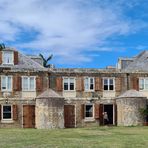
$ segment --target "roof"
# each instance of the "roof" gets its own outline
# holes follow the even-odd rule
[[[141,93],[140,92],[133,89],[131,90],[129,90],[125,92],[116,98],[146,98],[146,96],[145,96]]]
[[[43,60],[40,56],[32,55],[26,55],[28,56],[36,62],[42,65],[43,67]]]
[[[47,89],[47,90],[43,92],[43,93],[36,97],[38,99],[39,99],[42,98],[40,99],[45,98],[64,98],[61,96],[53,90],[51,89]]]
[[[27,71],[25,70],[29,71],[27,70],[34,71],[47,71],[47,69],[45,68],[40,64],[32,59],[31,58],[31,57],[25,55],[19,52],[18,53],[18,60],[19,58],[18,63],[17,65],[5,65],[7,64],[3,65],[0,65],[1,68],[6,68],[8,67],[12,69],[10,70],[19,71]],[[13,48],[4,48],[6,49],[2,49],[5,51],[17,51]]]
[[[104,69],[89,68],[51,68],[47,69],[51,72],[58,73],[103,73],[101,72],[106,73],[119,73],[120,71],[119,70],[114,68]]]
[[[18,55],[19,57],[19,61],[18,65],[15,65],[11,68],[14,69],[22,69],[26,70],[24,69],[29,70],[41,70],[41,71],[46,69],[40,64],[36,62],[28,56],[22,55],[24,54],[19,53]]]
[[[147,52],[146,50],[142,52],[132,60],[134,61],[132,62],[122,71],[127,72],[148,72],[148,50]]]

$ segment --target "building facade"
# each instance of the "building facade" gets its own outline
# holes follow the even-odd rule
[[[108,124],[113,125],[142,125],[142,120],[139,114],[135,121],[134,117],[138,113],[138,109],[142,107],[147,107],[148,87],[148,52],[145,51],[132,58],[119,58],[117,67],[109,67],[102,69],[76,69],[44,68],[42,65],[42,59],[37,56],[26,56],[11,48],[4,48],[0,53],[0,81],[1,85],[0,92],[0,127],[12,127],[35,128],[62,128],[90,126],[96,125],[94,126],[104,125],[103,113],[107,111],[108,117]],[[144,100],[141,106],[137,106],[137,97],[133,96],[128,93],[129,96],[124,99],[119,99],[123,93],[129,90],[134,90],[143,95]],[[131,113],[126,117],[122,117],[127,108],[134,111],[135,115]],[[127,122],[132,119],[133,119],[133,122]],[[128,123],[130,124],[124,124],[124,122]],[[136,111],[134,110],[136,105]]]
[[[1,128],[6,127],[35,127],[35,98],[42,92],[47,89],[49,85],[48,78],[48,71],[40,64],[36,62],[32,59],[31,58],[20,53],[14,49],[8,48],[6,48],[1,51],[0,52],[0,87],[0,120],[0,126]],[[41,61],[41,58],[37,60]]]

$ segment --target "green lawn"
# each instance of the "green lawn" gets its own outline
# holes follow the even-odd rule
[[[0,148],[147,148],[148,146],[148,127],[95,127],[91,128],[82,128],[68,129],[48,130],[26,129],[0,129]]]

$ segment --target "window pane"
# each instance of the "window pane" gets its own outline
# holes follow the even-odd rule
[[[23,77],[23,90],[28,90],[28,78],[27,77]]]
[[[3,119],[11,119],[11,106],[3,106]]]
[[[68,90],[68,83],[64,83],[64,90]]]
[[[70,83],[70,90],[74,90],[74,83]]]
[[[94,83],[94,79],[92,78],[90,78],[90,84],[93,84]]]
[[[64,78],[64,83],[68,83],[68,78]]]
[[[64,90],[68,90],[68,78],[64,78]]]
[[[35,81],[34,77],[31,77],[30,80],[30,90],[35,90],[35,85],[34,87],[35,82],[34,79]]]
[[[4,57],[3,58],[4,62],[3,60],[4,64],[12,64],[13,62],[13,52],[7,52],[5,51],[3,55]]]
[[[7,112],[8,113],[9,112],[10,114],[11,110],[11,106],[3,106],[3,112]]]
[[[113,79],[110,79],[109,82],[110,85],[113,85]]]
[[[104,85],[104,90],[108,90],[108,85]]]
[[[139,79],[139,88],[140,90],[144,90],[144,79]]]
[[[145,79],[145,89],[148,90],[148,79]]]
[[[94,85],[92,84],[90,84],[90,90],[93,90],[94,89]]]
[[[7,77],[7,90],[11,90],[11,85],[12,87],[11,80],[12,82],[12,77]]]
[[[90,90],[93,90],[94,88],[94,79],[92,78],[90,78]]]
[[[89,89],[88,78],[85,78],[85,90],[88,90]]]
[[[70,78],[70,90],[74,90],[74,78]]]
[[[6,64],[7,64],[7,56],[4,54],[3,60],[4,59],[3,63]]]
[[[104,85],[108,85],[108,79],[104,79]]]
[[[1,81],[2,85],[2,90],[6,90],[6,77],[2,77],[2,83]]]
[[[86,105],[85,109],[86,107],[85,112],[85,117],[93,117],[93,105]]]
[[[114,90],[114,86],[112,85],[110,85],[109,88],[109,90]]]
[[[3,119],[11,119],[11,113],[3,113]]]
[[[74,78],[70,78],[70,83],[74,83]]]

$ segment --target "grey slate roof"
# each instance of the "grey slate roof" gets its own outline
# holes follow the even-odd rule
[[[26,55],[28,56],[36,62],[42,65],[43,65],[43,60],[40,56],[32,55]]]
[[[61,96],[53,90],[51,89],[47,89],[47,90],[43,92],[43,93],[36,97],[37,99],[48,98],[64,98]]]
[[[14,65],[12,68],[13,69],[18,69],[23,70],[21,69],[26,70],[38,70],[39,71],[46,70],[42,65],[36,62],[28,56],[22,55],[24,54],[19,53],[19,61],[18,65]]]
[[[133,62],[132,62],[124,69],[121,71],[128,72],[148,72],[148,51],[144,51],[142,52],[137,56],[134,58]]]
[[[3,64],[5,65],[0,65],[1,68],[7,68],[7,67],[11,68],[12,71],[29,71],[27,70],[32,71],[45,71],[49,70],[45,68],[40,64],[32,59],[28,56],[22,54],[18,52],[18,56],[19,60],[18,61],[18,65],[9,65]],[[6,51],[4,50],[8,51],[16,51],[15,49],[11,48],[7,48],[5,49],[3,50]]]
[[[129,90],[125,92],[116,98],[146,98],[146,96],[145,96],[141,93],[140,92],[133,89],[131,90]]]

